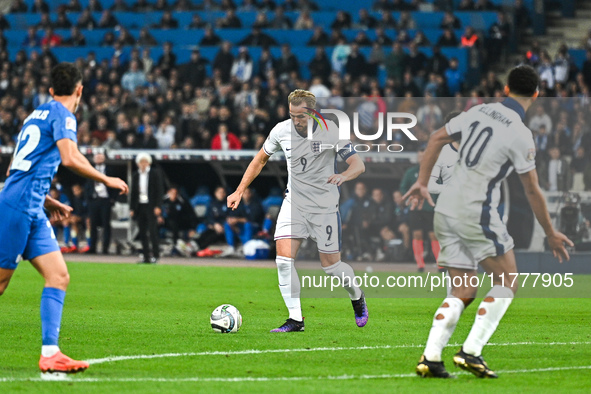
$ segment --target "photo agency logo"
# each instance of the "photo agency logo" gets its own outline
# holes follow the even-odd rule
[[[364,116],[358,112],[353,112],[353,122],[351,122],[349,115],[341,110],[333,109],[321,109],[320,112],[308,107],[305,107],[309,112],[310,119],[308,119],[307,132],[307,139],[314,140],[313,129],[314,131],[314,121],[321,130],[328,130],[328,124],[323,114],[334,115],[338,121],[338,128],[339,140],[343,142],[343,146],[328,143],[318,142],[318,148],[320,152],[327,149],[334,150],[349,149],[356,152],[383,152],[398,153],[403,151],[404,147],[399,143],[395,143],[395,134],[400,130],[410,141],[417,141],[417,137],[409,130],[418,124],[416,116],[410,113],[398,112],[381,112],[377,113],[377,130],[374,134],[361,133],[360,118]],[[345,141],[352,141],[351,145],[347,146]],[[379,143],[374,143],[377,141],[384,141],[384,132],[385,134],[385,142]],[[401,120],[410,120],[401,124]],[[372,114],[371,122],[373,123],[374,115]],[[352,131],[355,138],[352,138],[351,130]],[[355,141],[363,141],[361,144]],[[367,132],[367,128],[363,131]]]

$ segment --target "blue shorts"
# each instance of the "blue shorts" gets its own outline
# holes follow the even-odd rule
[[[42,255],[60,250],[54,233],[51,224],[46,216],[42,217],[34,218],[3,203],[0,203],[0,211],[2,214],[2,220],[0,220],[0,268],[12,270],[16,269],[18,264],[22,260],[30,260]]]

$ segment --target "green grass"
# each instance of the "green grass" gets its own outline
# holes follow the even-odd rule
[[[322,392],[440,392],[444,391],[525,392],[590,392],[591,370],[567,370],[532,373],[502,373],[513,370],[591,365],[591,344],[543,345],[552,342],[591,342],[591,299],[516,299],[490,341],[494,343],[537,342],[542,344],[486,347],[484,354],[491,367],[501,373],[498,380],[481,380],[463,373],[457,380],[447,381],[402,377],[338,380],[317,379],[326,376],[412,374],[422,347],[379,349],[187,356],[99,363],[67,382],[21,381],[28,378],[39,378],[37,367],[40,344],[39,300],[43,281],[29,264],[23,263],[16,272],[7,292],[0,298],[0,392],[196,392],[201,390],[243,392],[299,392],[303,390]],[[422,345],[426,340],[433,313],[441,300],[418,298],[369,298],[370,320],[364,329],[356,328],[348,299],[302,299],[307,332],[288,334],[272,334],[267,331],[279,325],[287,315],[276,284],[276,271],[271,269],[71,263],[69,267],[72,281],[66,298],[60,345],[63,351],[74,358],[91,359],[109,356],[260,349],[291,349],[337,347]],[[238,334],[215,334],[209,326],[209,313],[222,303],[232,303],[243,313],[244,325]],[[308,377],[300,381],[182,382],[180,378]],[[467,310],[451,339],[451,343],[463,343],[477,310],[474,305]],[[457,373],[450,360],[457,347],[450,347],[443,352],[448,369]],[[80,378],[95,378],[97,382],[75,382]],[[140,381],[147,378],[165,378],[169,381]],[[133,378],[139,381],[106,381]]]

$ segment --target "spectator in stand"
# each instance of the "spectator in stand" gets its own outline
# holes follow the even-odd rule
[[[310,30],[314,28],[314,22],[311,16],[309,11],[305,11],[301,12],[295,23],[294,28],[296,30]]]
[[[266,13],[262,12],[258,12],[256,16],[255,20],[252,26],[253,28],[257,27],[255,28],[265,29],[270,27],[270,22],[268,21]]]
[[[474,9],[474,0],[461,0],[459,5],[458,6],[458,11],[473,11]]]
[[[159,23],[154,26],[154,27],[162,29],[177,29],[179,26],[178,20],[174,19],[172,15],[171,11],[167,10],[163,14],[161,19]]]
[[[379,188],[373,188],[370,203],[368,208],[369,222],[369,226],[368,230],[370,237],[379,238],[381,233],[384,228],[390,225],[394,222],[394,213],[392,205],[385,199],[383,190]]]
[[[137,43],[140,46],[156,46],[157,42],[155,38],[150,34],[148,29],[144,27],[140,30],[138,38]]]
[[[27,29],[27,33],[23,42],[22,45],[26,47],[36,47],[40,46],[41,42],[41,40],[38,36],[37,32],[37,28],[33,26],[29,26]]]
[[[478,35],[472,26],[468,26],[465,30],[464,34],[461,38],[461,46],[465,48],[472,48],[470,47],[479,48],[480,44]]]
[[[490,61],[495,63],[501,61],[505,58],[507,48],[511,34],[511,24],[506,18],[504,13],[498,11],[497,16],[497,21],[489,28],[488,35],[488,43],[486,47],[488,52],[488,57]]]
[[[231,47],[231,42],[225,41],[222,45],[214,60],[213,64],[213,68],[214,72],[219,73],[222,82],[225,83],[229,82],[232,68],[234,61],[234,56],[230,53]]]
[[[449,29],[453,30],[462,28],[461,27],[461,23],[459,19],[450,11],[446,11],[444,14],[442,21],[439,27],[442,29]]]
[[[569,190],[577,192],[588,190],[591,190],[591,162],[587,156],[586,158],[585,150],[581,145],[576,151],[575,157],[572,160],[570,165],[572,173],[572,186]]]
[[[177,245],[178,240],[183,240],[191,237],[192,236],[197,225],[198,220],[192,206],[189,201],[184,198],[179,192],[178,186],[172,185],[169,189],[163,200],[162,207],[162,216],[164,220],[164,227],[172,233],[173,245]]]
[[[201,29],[205,28],[209,26],[206,22],[202,20],[201,16],[197,13],[196,13],[192,15],[191,23],[186,27],[189,29]],[[183,0],[179,0],[179,1],[183,1]],[[185,1],[189,1],[187,0],[185,0]]]
[[[338,11],[336,15],[336,17],[332,24],[330,25],[331,29],[350,29],[351,27],[351,18],[349,14],[344,11]]]
[[[547,51],[543,51],[541,55],[540,62],[536,69],[538,73],[541,82],[545,81],[548,89],[553,89],[555,84],[554,73],[554,68],[550,57]]]
[[[228,131],[228,127],[225,123],[221,123],[218,127],[218,133],[212,138],[211,145],[211,150],[238,150],[242,149],[242,144],[239,138],[233,133]]]
[[[176,131],[176,127],[174,124],[171,116],[166,115],[157,130],[155,137],[158,142],[158,149],[170,149],[175,142]]]
[[[242,24],[240,20],[236,15],[234,9],[231,9],[227,10],[226,15],[222,18],[218,19],[216,24],[218,28],[224,28],[222,29],[233,28],[241,28]]]
[[[31,10],[32,13],[49,13],[50,11],[49,5],[43,0],[34,0]]]
[[[124,12],[129,11],[129,8],[125,1],[126,0],[114,0],[113,4],[109,9],[113,12]]]
[[[92,16],[91,12],[87,9],[83,10],[79,17],[77,21],[76,26],[81,29],[86,29],[91,30],[98,27],[98,23],[96,22]]]
[[[49,13],[42,13],[41,16],[39,23],[35,26],[39,29],[43,29],[52,28],[53,26],[53,22],[51,21]]]
[[[457,47],[459,43],[453,31],[454,30],[448,29],[443,30],[442,34],[439,38],[436,45],[440,47]]]
[[[102,12],[101,17],[98,23],[98,27],[101,28],[113,28],[118,27],[119,23],[116,18],[112,13],[111,11],[107,9]]]
[[[392,52],[387,56],[385,64],[386,66],[387,76],[395,81],[400,82],[402,79],[403,75],[408,63],[408,56],[403,50],[402,46],[399,42],[395,42],[392,47]]]
[[[182,82],[190,84],[193,87],[203,87],[205,80],[207,77],[207,72],[206,67],[209,62],[207,59],[201,57],[200,49],[194,49],[191,54],[189,62],[181,65],[179,68],[179,74]]]
[[[263,207],[259,200],[255,198],[252,189],[248,188],[244,192],[241,203],[237,210],[228,213],[224,227],[226,241],[230,248],[223,254],[230,255],[235,254],[236,248],[236,236],[243,245],[250,241],[261,228],[264,217],[264,212]]]
[[[130,217],[137,221],[143,252],[141,257],[140,263],[150,263],[154,264],[158,262],[160,255],[159,245],[158,222],[161,217],[162,212],[161,208],[163,200],[164,190],[164,183],[162,174],[160,170],[152,165],[152,159],[150,155],[142,152],[136,156],[136,163],[138,167],[138,171],[133,175],[130,196]]]
[[[233,78],[240,82],[246,82],[251,79],[253,67],[253,63],[251,58],[246,47],[241,47],[239,50],[239,55],[234,60],[230,73]]]
[[[354,43],[358,45],[359,46],[370,46],[372,45],[372,41],[368,38],[366,33],[363,31],[359,31],[354,39],[352,43]]]
[[[540,127],[544,125],[546,129],[549,133],[554,129],[552,129],[553,123],[551,118],[546,112],[544,106],[541,104],[536,107],[534,115],[530,119],[528,126],[533,132],[538,132]]]
[[[172,51],[172,43],[167,41],[163,45],[163,52],[159,59],[157,63],[157,67],[162,71],[162,73],[165,77],[169,77],[171,71],[176,65],[176,55]]]
[[[367,74],[367,62],[364,55],[359,52],[359,46],[355,43],[351,45],[351,52],[347,58],[345,66],[345,73],[349,74],[354,80],[362,76]]]
[[[381,20],[378,21],[378,27],[380,27],[386,29],[395,29],[398,27],[398,23],[390,12],[382,12],[381,15]]]
[[[79,0],[70,0],[66,6],[65,4],[65,10],[69,12],[82,12],[83,10]]]
[[[130,63],[129,69],[122,77],[121,82],[121,86],[125,89],[131,92],[135,91],[137,87],[144,86],[146,82],[146,77],[144,71],[139,67],[139,63],[135,60]]]
[[[66,46],[74,46],[76,47],[81,46],[85,46],[86,44],[86,39],[77,26],[75,26],[71,28],[71,30],[70,37],[65,40],[64,39],[63,45]]]
[[[10,6],[8,13],[25,13],[28,11],[28,7],[25,1],[23,0],[14,0]]]
[[[156,0],[155,4],[154,5],[154,9],[157,11],[162,11],[167,12],[165,11],[170,11],[171,8],[168,3],[167,0]]]
[[[323,47],[316,47],[315,55],[308,67],[312,78],[316,77],[320,77],[323,82],[327,82],[332,70],[330,62]]]
[[[458,93],[462,93],[463,87],[464,79],[462,74],[458,68],[459,67],[459,63],[458,59],[454,57],[450,61],[449,68],[445,72],[445,76],[447,83],[447,89],[450,95],[454,96]]]
[[[60,12],[54,25],[55,29],[68,29],[72,27],[72,24],[68,19],[65,13],[66,12]]]
[[[149,12],[154,10],[153,4],[150,3],[146,0],[138,0],[134,5],[133,3],[132,10],[135,12]]]
[[[239,45],[244,46],[255,46],[266,47],[273,46],[277,45],[277,41],[267,34],[261,31],[261,27],[254,27],[249,35],[239,42]]]
[[[205,30],[204,35],[200,42],[200,46],[217,46],[222,41],[220,37],[219,36],[215,34],[215,32],[211,26],[208,26]]]
[[[358,14],[359,16],[357,23],[354,24],[354,27],[360,29],[373,29],[378,26],[377,25],[378,23],[376,19],[372,16],[371,16],[367,10],[362,8],[363,9],[360,9]]]
[[[103,11],[103,9],[102,4],[98,1],[100,0],[89,0],[88,2],[87,9],[91,11],[92,12],[99,12]]]
[[[568,191],[570,183],[570,174],[568,162],[565,159],[561,158],[560,149],[557,147],[553,147],[548,150],[550,160],[547,162],[544,161],[542,165],[539,169],[540,175],[539,179],[540,181],[540,186],[544,189],[550,191]]]
[[[119,42],[121,46],[129,46],[134,45],[136,44],[136,40],[129,32],[126,28],[123,27],[119,29],[119,35],[116,41],[117,42]]]
[[[295,55],[291,51],[290,45],[284,44],[281,47],[281,56],[277,60],[277,70],[278,74],[281,79],[287,79],[292,72],[294,72],[299,75],[299,64],[298,60]]]
[[[397,28],[404,30],[416,29],[417,28],[415,20],[413,19],[411,14],[407,11],[403,11],[402,13],[401,11],[400,17],[397,24]]]
[[[286,16],[284,14],[284,8],[280,5],[275,9],[274,18],[271,23],[270,28],[275,29],[288,30],[292,28],[293,24],[291,20]]]

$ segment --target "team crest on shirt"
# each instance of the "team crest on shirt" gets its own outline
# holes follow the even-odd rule
[[[311,149],[314,154],[319,154],[320,152],[321,147],[322,143],[321,141],[311,141],[310,144]]]
[[[65,128],[68,130],[76,131],[76,120],[73,118],[67,117],[66,120],[65,124]]]
[[[533,149],[529,149],[528,151],[527,158],[526,156],[527,161],[534,161],[536,156],[536,150],[532,148]]]

